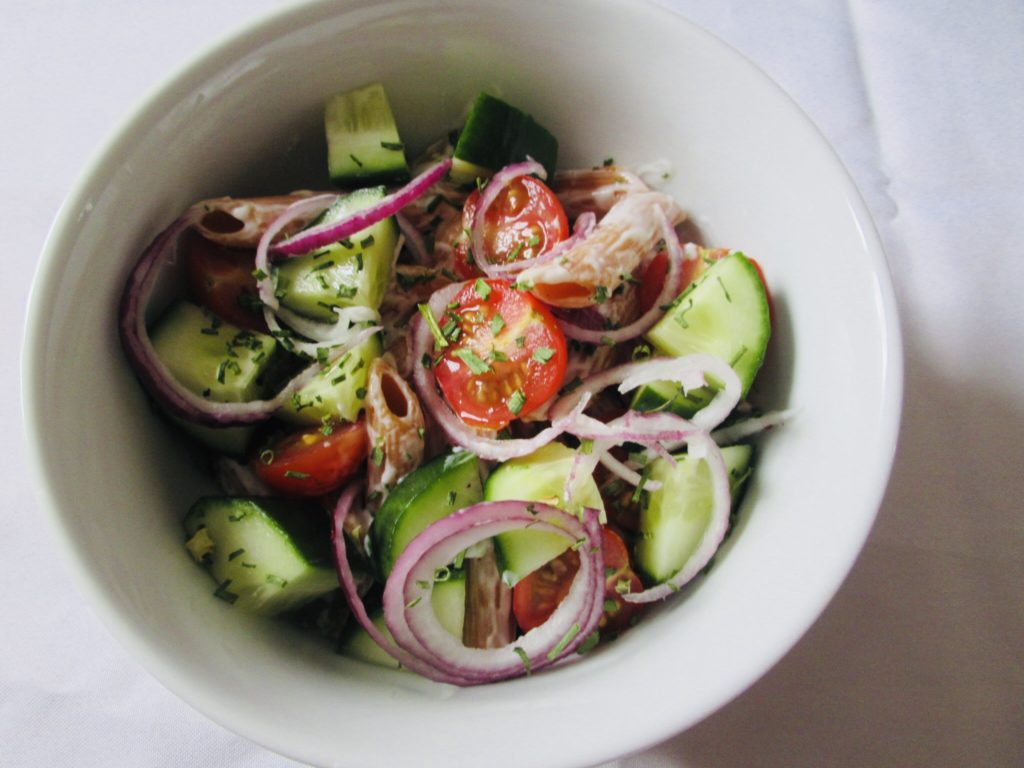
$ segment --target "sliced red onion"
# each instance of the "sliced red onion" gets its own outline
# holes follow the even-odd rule
[[[194,206],[158,235],[143,253],[126,281],[119,310],[119,331],[123,347],[144,387],[169,413],[194,423],[212,426],[225,426],[263,421],[284,405],[319,369],[319,365],[311,365],[294,378],[272,399],[244,402],[214,402],[201,397],[178,382],[156,353],[147,331],[145,313],[163,266],[175,256],[179,238],[204,212]]]
[[[693,458],[706,460],[709,468],[712,481],[713,502],[710,522],[696,549],[679,571],[666,581],[641,592],[622,595],[625,601],[635,603],[648,603],[663,599],[677,592],[704,569],[720,546],[728,529],[731,506],[731,497],[728,472],[720,448],[702,429],[688,438],[688,455]]]
[[[352,613],[360,624],[377,645],[390,655],[401,665],[427,678],[440,682],[454,682],[458,684],[466,684],[472,682],[460,678],[456,681],[453,676],[440,673],[432,666],[423,662],[402,648],[382,633],[369,617],[367,613],[348,559],[344,533],[344,524],[353,507],[354,501],[362,491],[362,483],[351,483],[340,495],[333,514],[332,540],[340,584]]]
[[[474,263],[489,276],[495,276],[499,273],[494,269],[497,265],[493,263],[487,250],[484,234],[487,212],[498,197],[511,183],[524,176],[535,175],[544,180],[547,176],[544,166],[530,158],[525,161],[508,165],[496,172],[486,184],[478,200],[473,222],[471,237]]]
[[[433,337],[424,319],[418,314],[413,318],[411,329],[412,346],[413,380],[422,404],[436,423],[447,435],[452,442],[487,460],[504,461],[526,455],[546,445],[562,434],[575,416],[585,406],[585,402],[576,401],[560,418],[552,421],[551,425],[529,439],[498,440],[486,437],[467,425],[458,415],[454,413],[437,390],[435,376],[424,364],[425,356],[428,361],[433,358]],[[445,308],[467,283],[452,283],[435,291],[427,304],[435,319],[442,317]]]
[[[451,158],[445,158],[422,173],[398,190],[388,195],[373,205],[358,211],[340,220],[309,228],[281,242],[272,245],[272,251],[289,256],[300,255],[335,243],[397,213],[408,204],[428,191],[432,185],[444,177],[452,165]]]
[[[276,295],[269,255],[275,237],[296,219],[306,219],[328,207],[338,199],[338,195],[328,194],[300,200],[289,206],[266,229],[256,248],[255,265],[259,295],[263,308],[265,321],[272,334],[283,339],[290,350],[316,358],[321,347],[331,348],[331,355],[336,357],[363,342],[370,335],[380,330],[375,324],[380,322],[379,313],[368,307],[355,306],[335,309],[336,321],[329,323],[312,320],[281,306]],[[284,321],[289,329],[312,341],[293,338],[279,323],[279,319]]]
[[[442,518],[418,535],[399,556],[385,587],[383,598],[385,619],[396,644],[459,684],[495,682],[541,669],[574,652],[597,627],[603,607],[604,587],[602,540],[596,510],[585,509],[582,522],[574,515],[543,503],[520,501],[482,502]],[[580,555],[580,567],[567,594],[547,621],[502,648],[468,648],[442,628],[430,603],[435,574],[471,545],[503,532],[528,528],[558,534],[572,541]]]
[[[659,206],[658,211],[660,216],[668,258],[668,270],[657,298],[649,309],[633,322],[621,328],[608,330],[584,328],[567,320],[559,320],[559,324],[567,338],[593,344],[619,343],[634,339],[648,330],[666,314],[664,308],[679,293],[684,255],[674,228],[663,211]]]

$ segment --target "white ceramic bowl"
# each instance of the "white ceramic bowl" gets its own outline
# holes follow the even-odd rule
[[[831,149],[788,97],[739,54],[678,16],[651,4],[621,1],[350,0],[295,6],[223,42],[168,81],[118,132],[65,202],[46,247],[31,301],[25,352],[25,410],[42,488],[79,579],[113,634],[169,689],[219,723],[273,750],[312,764],[348,766],[583,766],[641,749],[695,723],[740,693],[779,659],[815,620],[848,572],[872,524],[889,473],[899,418],[902,372],[896,316],[884,258],[863,203]],[[373,80],[385,82],[406,143],[418,148],[457,123],[467,102],[485,87],[530,110],[560,138],[562,167],[600,163],[607,156],[628,164],[668,157],[677,171],[668,188],[696,217],[712,243],[742,249],[762,262],[774,294],[778,324],[756,396],[767,406],[799,409],[791,424],[764,439],[758,470],[745,502],[743,524],[704,582],[583,663],[499,685],[461,690],[347,661],[277,623],[245,618],[210,597],[208,577],[182,553],[180,521],[201,480],[153,414],[120,350],[114,321],[119,293],[132,260],[157,232],[197,198],[326,185],[319,110],[326,95]]]

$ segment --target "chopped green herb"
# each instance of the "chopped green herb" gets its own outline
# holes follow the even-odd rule
[[[371,453],[371,460],[375,466],[379,467],[383,465],[385,458],[385,454],[382,446],[379,444],[375,445]]]
[[[716,276],[717,281],[719,284],[726,298],[727,302],[731,303],[731,296],[728,291],[725,285],[720,276]]]
[[[474,290],[480,298],[486,301],[489,297],[492,291],[492,290],[488,283],[482,278],[477,278],[474,284]]]
[[[518,415],[521,411],[526,401],[525,395],[519,388],[512,393],[507,402],[508,408],[514,415]]]
[[[555,350],[553,348],[545,347],[538,347],[533,353],[532,358],[541,364],[545,364],[550,361],[555,354]]]
[[[447,348],[449,344],[427,304],[419,304],[418,308],[428,325],[431,332],[434,337],[436,346],[442,349]]]
[[[310,477],[310,474],[304,472],[292,470],[285,470],[284,476],[288,478],[301,479],[306,479]]]
[[[229,591],[228,588],[232,581],[228,579],[220,583],[213,594],[217,597],[226,601],[231,604],[235,603],[238,598],[238,595]]]
[[[559,657],[580,631],[581,628],[579,624],[573,624],[555,647],[551,649],[547,655],[548,661],[553,661]]]
[[[465,347],[456,349],[452,352],[452,356],[456,357],[463,361],[470,369],[473,374],[480,375],[492,371],[491,367],[486,363],[471,350]],[[447,341],[444,345],[447,346]]]
[[[273,574],[267,574],[266,579],[266,583],[275,585],[279,587],[283,588],[288,584],[287,580],[281,577],[277,576]]]
[[[603,304],[609,299],[609,291],[606,285],[598,285],[595,289],[593,298],[596,304]]]
[[[492,335],[497,336],[505,326],[506,324],[502,316],[496,313],[492,319],[489,325]]]
[[[512,650],[518,655],[524,667],[526,674],[529,675],[532,673],[531,662],[526,652],[520,646],[514,646]]]

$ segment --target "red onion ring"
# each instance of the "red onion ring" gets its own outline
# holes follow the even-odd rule
[[[472,250],[474,263],[489,276],[497,276],[496,266],[491,260],[485,244],[484,232],[486,224],[486,213],[503,190],[520,177],[534,175],[543,180],[547,178],[546,171],[542,165],[530,158],[525,161],[508,165],[498,171],[492,176],[483,189],[479,198],[474,216],[471,237]]]
[[[344,532],[344,522],[352,509],[354,501],[362,491],[362,483],[351,483],[340,495],[333,514],[332,539],[340,584],[352,613],[374,642],[403,666],[427,678],[440,682],[455,682],[451,676],[438,673],[432,666],[423,662],[397,645],[382,633],[368,616],[348,560]],[[462,685],[471,681],[463,680]]]
[[[376,323],[380,321],[379,313],[368,307],[353,306],[334,310],[336,320],[332,323],[310,320],[281,306],[276,296],[270,260],[270,252],[274,239],[284,228],[297,219],[306,219],[328,207],[338,199],[338,195],[326,194],[300,200],[287,207],[266,229],[257,246],[254,266],[258,276],[257,285],[260,299],[263,304],[264,319],[272,334],[280,338],[284,331],[277,318],[284,320],[291,330],[311,340],[310,342],[289,338],[287,342],[291,350],[316,358],[321,347],[331,347],[332,357],[337,357],[366,340],[369,336],[381,329],[376,325],[354,330],[357,323]]]
[[[315,364],[302,371],[271,399],[237,403],[209,401],[180,384],[156,354],[147,330],[145,312],[153,293],[163,266],[175,256],[178,240],[203,214],[202,208],[193,207],[162,231],[143,252],[127,279],[119,308],[119,335],[127,356],[145,389],[171,414],[194,423],[210,426],[225,426],[263,421],[288,402],[291,396],[314,376],[321,366]]]
[[[398,645],[459,683],[464,680],[477,683],[494,682],[544,668],[573,652],[596,628],[603,609],[604,581],[601,533],[596,510],[585,510],[582,523],[575,515],[545,504],[520,501],[480,502],[436,521],[414,539],[400,555],[384,588],[383,603],[387,627]],[[467,648],[442,627],[435,614],[430,600],[435,572],[473,544],[503,532],[527,528],[561,534],[578,546],[581,564],[567,594],[547,621],[500,649]]]
[[[272,250],[286,256],[299,255],[334,243],[366,228],[379,221],[397,213],[408,204],[425,193],[448,172],[452,163],[451,157],[445,159],[430,167],[398,190],[386,196],[378,202],[338,221],[312,227],[272,246]]]

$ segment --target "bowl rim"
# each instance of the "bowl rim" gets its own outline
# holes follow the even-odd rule
[[[290,744],[275,744],[227,715],[219,704],[191,691],[173,664],[154,651],[101,588],[65,524],[66,507],[49,480],[58,469],[52,465],[40,436],[48,424],[44,403],[37,397],[43,367],[40,355],[48,329],[47,302],[58,286],[63,255],[70,253],[84,225],[79,213],[111,177],[123,148],[137,143],[148,129],[183,92],[192,92],[211,72],[220,70],[253,48],[288,32],[288,19],[301,18],[308,23],[322,15],[342,15],[373,4],[372,0],[304,0],[290,5],[266,11],[207,44],[158,81],[120,118],[81,170],[53,219],[32,279],[22,337],[21,372],[21,405],[29,452],[29,469],[49,523],[87,603],[112,635],[160,684],[211,720],[273,751],[300,759]],[[585,754],[575,749],[572,760],[608,759],[647,748],[702,720],[743,693],[788,653],[819,617],[848,576],[874,524],[889,481],[897,448],[904,392],[904,361],[899,315],[890,272],[882,244],[866,203],[837,153],[818,127],[788,93],[743,53],[677,11],[655,0],[645,0],[645,5],[664,14],[667,21],[688,27],[690,33],[708,38],[755,71],[765,85],[775,89],[828,150],[836,179],[841,179],[851,213],[860,230],[865,252],[871,257],[883,329],[881,381],[885,397],[878,417],[883,429],[876,444],[888,448],[878,456],[870,494],[873,514],[863,516],[861,535],[849,550],[849,561],[829,588],[819,590],[817,603],[808,604],[809,621],[793,623],[788,638],[764,657],[770,661],[727,698],[709,702],[696,719],[681,725],[670,717],[651,718],[648,729],[614,737],[615,750],[608,751],[611,740]],[[605,0],[609,5],[624,9],[631,4],[625,0]],[[497,0],[478,1],[498,5]]]

